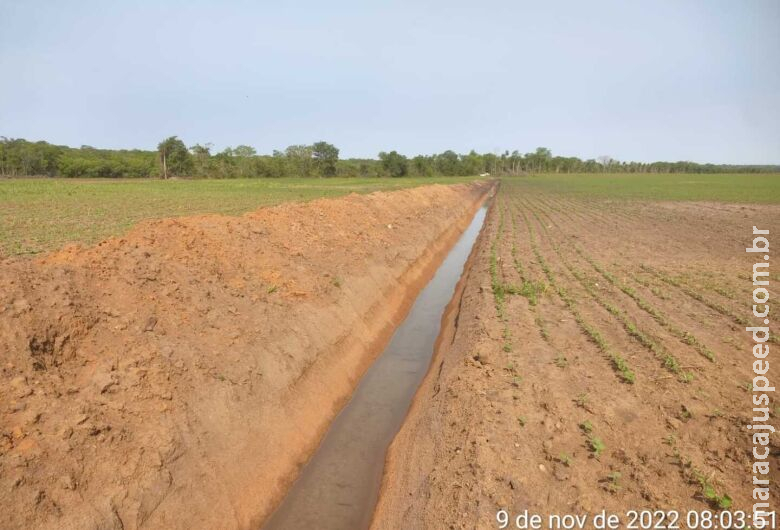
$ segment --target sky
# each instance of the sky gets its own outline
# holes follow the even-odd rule
[[[408,155],[437,153],[449,149],[459,152],[529,152],[542,145],[559,155],[593,158],[607,154],[618,160],[780,164],[780,4],[777,0],[629,1],[412,0],[404,1],[341,0],[292,2],[191,0],[79,1],[0,0],[0,135],[74,146],[154,149],[161,139],[176,134],[188,145],[211,142],[216,150],[240,144],[253,146],[261,153],[325,139],[340,148],[342,157],[375,157],[379,151],[397,150]]]

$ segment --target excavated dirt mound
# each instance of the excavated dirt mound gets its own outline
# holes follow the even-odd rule
[[[0,262],[0,527],[4,529],[53,528],[246,528],[258,526],[278,501],[361,376],[438,263],[466,225],[491,186],[487,184],[429,187],[266,208],[240,217],[204,216],[143,222],[122,238],[110,239],[93,248],[72,247],[36,260],[13,259]]]
[[[688,510],[716,512],[723,508],[753,512],[753,441],[746,427],[755,415],[751,395],[753,341],[745,327],[762,324],[751,316],[753,258],[744,251],[751,244],[753,224],[776,234],[780,229],[780,207],[699,203],[615,202],[553,194],[523,187],[523,179],[503,181],[452,307],[430,369],[389,452],[382,489],[372,529],[498,528],[497,511],[508,511],[508,529],[525,510],[542,516],[546,528],[549,515],[616,513],[627,528],[626,511],[646,509],[678,510],[684,528]],[[780,498],[780,434],[774,432],[769,439],[769,490],[775,509]],[[635,379],[627,381],[612,356],[620,355]],[[774,395],[769,420],[776,423],[780,408]]]

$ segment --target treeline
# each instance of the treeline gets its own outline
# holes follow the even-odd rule
[[[269,155],[259,155],[251,146],[241,145],[214,153],[211,144],[187,146],[175,136],[161,141],[156,151],[98,149],[85,145],[78,148],[0,137],[0,176],[26,176],[128,178],[155,177],[167,178],[173,176],[198,178],[353,177],[447,176],[490,174],[495,175],[512,175],[547,172],[562,173],[593,173],[600,172],[631,173],[686,173],[779,172],[780,166],[698,164],[691,162],[621,162],[606,156],[587,160],[571,157],[553,156],[548,148],[539,148],[530,153],[511,152],[478,154],[474,151],[464,155],[449,150],[439,154],[407,157],[394,151],[380,152],[377,159],[340,159],[338,148],[326,142],[318,142],[311,145],[293,145]]]

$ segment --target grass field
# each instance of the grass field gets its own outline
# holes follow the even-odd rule
[[[58,248],[69,242],[90,244],[120,233],[142,219],[209,213],[237,215],[262,206],[288,201],[304,201],[322,197],[334,197],[352,192],[365,193],[380,190],[390,190],[433,183],[470,182],[474,177],[444,178],[362,179],[265,179],[168,181],[126,179],[106,180],[36,179],[0,179],[0,255],[32,254]],[[519,183],[526,192],[626,200],[714,201],[756,203],[780,203],[780,174],[546,174],[509,178]]]
[[[525,189],[542,192],[563,193],[584,196],[624,199],[689,201],[708,201],[754,203],[780,203],[780,174],[547,174],[520,178]]]
[[[32,254],[58,248],[70,242],[90,244],[123,232],[142,219],[210,213],[237,215],[263,206],[289,201],[304,201],[324,197],[335,197],[353,192],[367,193],[379,190],[392,190],[434,183],[472,182],[473,177],[444,178],[362,179],[256,179],[226,180],[172,180],[168,181],[131,179],[93,180],[49,179],[0,179],[0,255]]]

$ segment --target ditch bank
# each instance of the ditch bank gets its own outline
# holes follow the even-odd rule
[[[491,190],[492,183],[470,185],[436,186],[265,208],[240,217],[204,216],[150,221],[139,224],[123,237],[110,239],[92,248],[71,247],[36,260],[12,259],[0,262],[0,491],[0,528],[246,528],[259,526],[279,502],[360,379]]]
[[[296,530],[302,528],[315,528],[319,530],[360,530],[368,528],[378,495],[387,448],[400,428],[416,390],[429,367],[446,308],[450,304],[473,244],[483,224],[487,208],[481,208],[438,268],[435,274],[419,294],[403,322],[396,328],[388,345],[367,370],[348,402],[331,424],[318,449],[301,472],[282,503],[263,527],[263,530]]]
[[[498,224],[494,199],[489,209],[483,227],[472,248],[452,297],[444,312],[429,368],[415,394],[403,424],[391,443],[386,455],[380,492],[370,525],[371,530],[387,530],[399,528],[439,528],[482,527],[473,517],[474,507],[487,500],[481,496],[480,485],[491,482],[471,464],[474,452],[480,450],[477,441],[469,438],[483,421],[485,389],[472,386],[469,374],[464,369],[491,364],[503,340],[502,330],[493,319],[483,317],[495,311],[488,269],[491,240]],[[456,435],[443,440],[443,433],[448,435],[454,431]],[[491,514],[488,523],[495,521]]]

